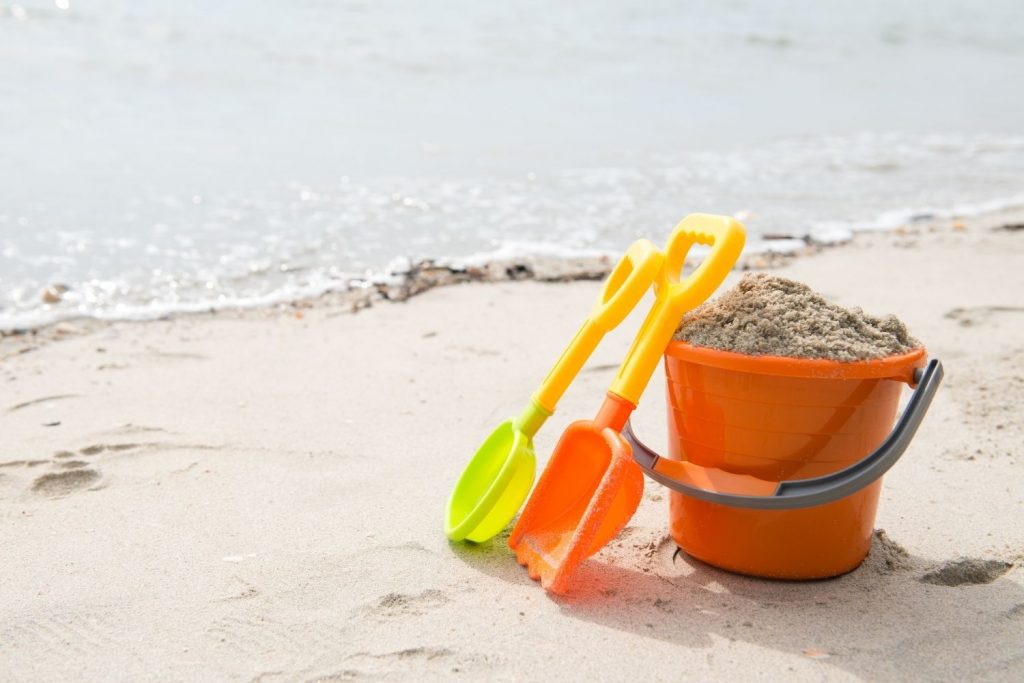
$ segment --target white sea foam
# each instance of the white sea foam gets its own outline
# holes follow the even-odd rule
[[[562,259],[618,258],[618,254],[614,250],[574,247],[552,242],[536,241],[504,241],[497,248],[475,253],[462,257],[441,259],[442,262],[462,267],[481,266],[494,262],[512,261],[539,258]]]
[[[928,220],[945,220],[960,219],[998,214],[1007,211],[1024,209],[1024,194],[977,202],[967,202],[948,207],[931,206],[890,210],[881,213],[870,219],[847,221],[822,221],[812,224],[807,235],[816,243],[828,245],[839,244],[850,240],[857,232],[887,231],[911,226],[915,223]]]
[[[215,298],[173,302],[153,300],[143,304],[117,303],[105,307],[45,305],[15,313],[0,312],[0,330],[5,331],[36,329],[61,322],[85,319],[105,321],[141,321],[154,320],[180,314],[206,313],[219,311],[256,309],[320,296],[331,291],[344,291],[360,285],[356,282],[348,281],[325,280],[318,283],[295,287],[287,286],[265,294],[256,296],[242,296],[231,298],[222,295]]]

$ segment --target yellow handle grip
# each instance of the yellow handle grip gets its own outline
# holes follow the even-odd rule
[[[664,255],[653,243],[646,239],[640,239],[631,244],[604,282],[601,293],[594,303],[589,316],[589,321],[606,333],[619,325],[632,310],[656,280],[664,261]]]
[[[534,395],[532,400],[548,414],[554,412],[556,404],[605,334],[619,325],[645,294],[662,270],[664,259],[662,252],[649,240],[639,239],[630,246],[606,279],[601,292],[587,318]]]
[[[703,303],[720,285],[734,265],[744,245],[745,229],[734,218],[707,214],[691,214],[679,223],[670,237],[665,252],[664,264],[655,281],[656,301],[636,337],[609,390],[636,406],[684,313]],[[697,243],[709,246],[710,251],[696,269],[685,279],[679,280],[691,247]]]

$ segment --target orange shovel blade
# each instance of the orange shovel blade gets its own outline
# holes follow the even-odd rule
[[[509,539],[509,545],[534,580],[539,579],[545,589],[558,593],[566,592],[570,575],[586,558],[595,553],[618,534],[636,511],[643,494],[643,475],[632,459],[631,448],[619,433],[609,428],[602,429],[592,421],[578,421],[567,427]]]

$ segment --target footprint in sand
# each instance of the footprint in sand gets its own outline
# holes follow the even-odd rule
[[[1020,313],[1024,312],[1024,307],[1016,306],[982,305],[983,306],[962,307],[954,308],[949,310],[945,313],[945,317],[949,319],[956,320],[960,326],[969,327],[988,322],[995,314],[1008,313]]]
[[[922,575],[918,580],[923,583],[951,587],[987,584],[992,582],[1009,571],[1013,567],[1013,563],[999,560],[974,558],[958,558],[944,563]]]
[[[228,446],[190,443],[171,443],[155,442],[123,443],[102,443],[90,445],[80,449],[77,453],[83,456],[91,456],[103,453],[110,453],[134,450],[158,451],[181,450],[222,450],[230,447]],[[65,451],[61,451],[56,454],[58,458],[75,456],[76,454]]]
[[[50,497],[60,497],[88,487],[101,479],[98,471],[91,469],[72,469],[67,471],[44,474],[35,479],[31,487],[33,492]]]
[[[46,464],[49,461],[38,459],[30,459],[26,460],[17,460],[4,462],[0,463],[0,468],[19,467],[35,467]]]
[[[54,464],[58,467],[62,469],[69,470],[82,468],[88,466],[88,462],[81,460],[72,460],[68,461],[64,461]]]
[[[451,601],[445,592],[434,589],[429,589],[414,595],[395,593],[389,593],[380,597],[375,604],[366,608],[367,611],[378,616],[388,617],[423,614],[427,610],[437,608]]]
[[[98,454],[105,451],[121,451],[128,450],[140,447],[142,444],[130,443],[121,443],[117,444],[98,444],[92,445],[82,448],[79,452],[83,455],[89,456]]]
[[[942,563],[933,563],[912,556],[899,544],[887,536],[885,530],[879,529],[874,532],[870,553],[863,565],[882,575],[911,571],[924,572],[915,578],[921,583],[951,587],[991,583],[1014,567],[1013,563],[992,559],[968,558],[958,558]]]

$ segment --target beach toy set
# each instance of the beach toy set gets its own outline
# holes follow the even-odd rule
[[[447,502],[445,532],[452,541],[486,542],[505,528],[530,495],[507,541],[519,561],[547,589],[561,594],[569,589],[575,568],[613,539],[633,516],[642,498],[645,474],[670,488],[670,534],[683,551],[710,564],[750,575],[796,579],[829,577],[856,568],[868,552],[882,476],[906,450],[943,376],[939,361],[926,361],[925,349],[877,360],[851,362],[748,355],[694,346],[671,339],[682,316],[708,299],[724,280],[741,253],[746,236],[741,224],[729,217],[693,213],[676,226],[662,252],[646,239],[635,242],[613,269],[587,319],[520,415],[500,425],[473,456]],[[605,334],[620,324],[652,286],[656,300],[632,343],[594,419],[577,421],[567,426],[531,495],[536,463],[532,439]],[[633,434],[629,420],[662,357],[666,371],[669,414],[669,454],[660,457]],[[895,429],[890,433],[903,383],[917,387]],[[709,251],[689,276],[681,277],[688,253],[698,243]]]
[[[599,550],[620,532],[637,509],[643,493],[643,475],[633,461],[630,447],[620,433],[655,370],[682,314],[703,302],[723,281],[743,249],[744,228],[732,218],[696,214],[687,218],[673,231],[666,248],[664,261],[654,281],[656,300],[633,342],[594,420],[573,422],[563,433],[539,482],[511,533],[509,544],[531,575],[554,592],[563,592],[574,569],[585,559]],[[678,278],[690,249],[697,242],[712,249],[695,271],[681,282]]]

